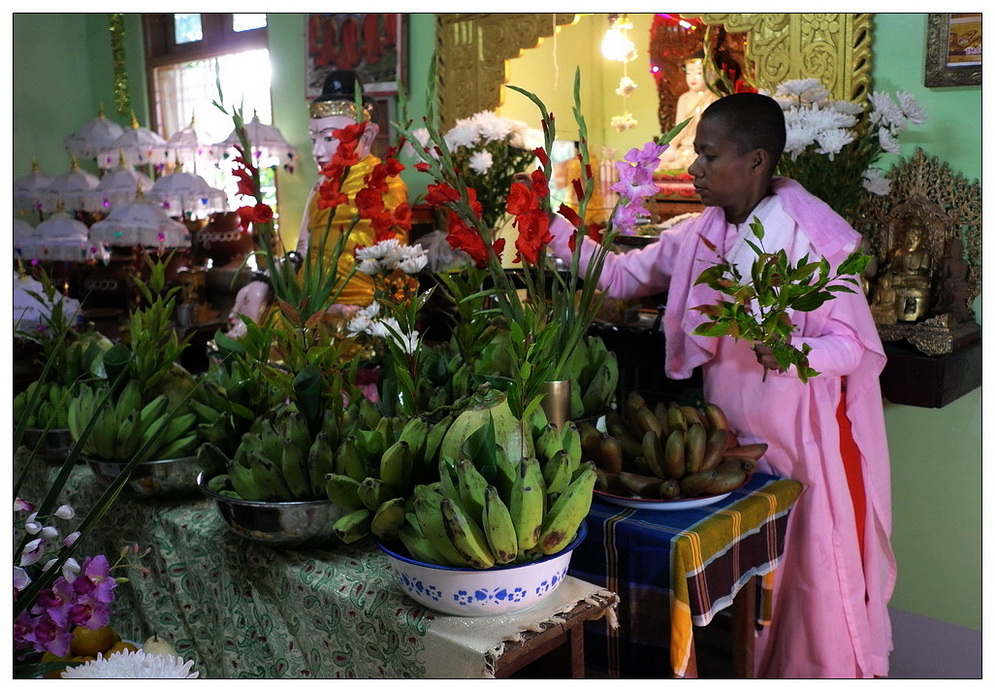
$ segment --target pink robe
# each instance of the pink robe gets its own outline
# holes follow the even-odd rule
[[[765,441],[770,445],[760,470],[801,481],[805,488],[790,517],[784,559],[776,574],[773,623],[761,631],[756,642],[756,674],[761,677],[844,678],[886,676],[892,643],[887,605],[895,584],[896,566],[890,544],[891,522],[890,465],[878,377],[886,359],[864,295],[841,293],[814,312],[792,314],[797,328],[793,342],[810,344],[809,364],[822,374],[803,384],[792,371],[764,375],[749,344],[731,339],[689,336],[705,316],[689,308],[714,302],[716,294],[705,285],[691,286],[702,270],[716,262],[715,252],[696,240],[700,234],[720,248],[729,243],[723,210],[713,207],[661,234],[660,240],[643,249],[607,258],[599,284],[612,298],[639,297],[669,291],[664,321],[667,376],[676,379],[688,378],[695,367],[702,366],[705,398],[721,406],[743,442]],[[790,179],[774,178],[775,199],[763,201],[767,250],[784,247],[794,263],[807,251],[813,260],[825,255],[834,269],[856,245],[860,236],[827,205]],[[840,450],[840,429],[835,415],[846,383],[846,412],[859,450],[866,499],[864,556],[861,560],[854,510]],[[569,257],[566,222],[554,222],[553,252]],[[752,262],[741,243],[729,245],[729,256]],[[589,240],[581,258],[590,255]],[[750,234],[747,223],[739,231]]]

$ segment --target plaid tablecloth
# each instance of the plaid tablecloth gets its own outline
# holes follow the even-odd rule
[[[570,576],[546,599],[524,613],[498,617],[468,618],[439,615],[410,600],[398,586],[386,556],[369,538],[351,545],[334,544],[326,549],[284,549],[251,542],[229,532],[212,501],[198,496],[166,502],[122,497],[80,547],[78,557],[103,552],[113,561],[123,545],[136,544],[153,550],[141,563],[149,573],[128,572],[129,582],[118,587],[111,624],[127,639],[140,642],[154,633],[173,643],[184,660],[192,659],[201,678],[459,678],[490,677],[507,644],[560,623],[574,607],[584,602],[607,606],[606,619],[613,624],[615,594]],[[73,469],[62,500],[84,513],[106,487],[82,464]],[[59,469],[55,464],[36,464],[20,495],[39,500]]]
[[[706,626],[717,612],[729,606],[741,588],[753,577],[771,575],[781,558],[788,515],[802,488],[799,482],[756,473],[747,485],[712,505],[679,511],[655,511],[624,508],[596,500],[588,519],[588,538],[575,550],[569,573],[619,594],[618,628],[614,630],[589,622],[586,628],[585,652],[589,667],[611,677],[686,677],[693,648],[693,625]],[[769,607],[762,596],[761,621]]]

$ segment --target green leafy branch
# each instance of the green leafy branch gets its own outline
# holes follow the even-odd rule
[[[839,266],[834,275],[826,257],[812,262],[807,254],[794,264],[790,263],[784,249],[769,253],[763,246],[764,228],[759,218],[755,217],[749,227],[758,241],[745,240],[758,256],[752,266],[749,280],[745,281],[736,266],[720,255],[720,262],[703,271],[694,284],[704,284],[728,297],[709,305],[700,305],[692,308],[710,318],[693,330],[692,334],[711,337],[731,336],[768,347],[781,369],[786,370],[793,364],[802,383],[820,374],[808,365],[808,357],[811,347],[805,343],[799,349],[791,344],[791,337],[796,328],[789,315],[790,311],[807,312],[815,310],[840,292],[857,293],[847,283],[859,288],[859,278],[870,259],[857,248]],[[707,247],[716,251],[714,244],[702,238]],[[768,369],[764,367],[764,381]]]

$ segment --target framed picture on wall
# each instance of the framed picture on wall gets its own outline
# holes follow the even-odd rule
[[[982,39],[982,13],[966,13],[936,14],[928,14],[925,76],[924,85],[929,87],[968,86],[981,85]]]
[[[351,13],[307,14],[306,97],[310,100],[320,95],[325,76],[333,70],[352,70],[358,74],[365,94],[372,96],[397,94],[400,85],[404,83],[406,63],[405,16],[399,13],[357,14]]]

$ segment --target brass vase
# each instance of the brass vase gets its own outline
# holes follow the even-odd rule
[[[556,425],[559,429],[563,429],[570,417],[571,409],[571,384],[569,379],[546,381],[543,386],[544,395],[541,404],[548,420]]]

